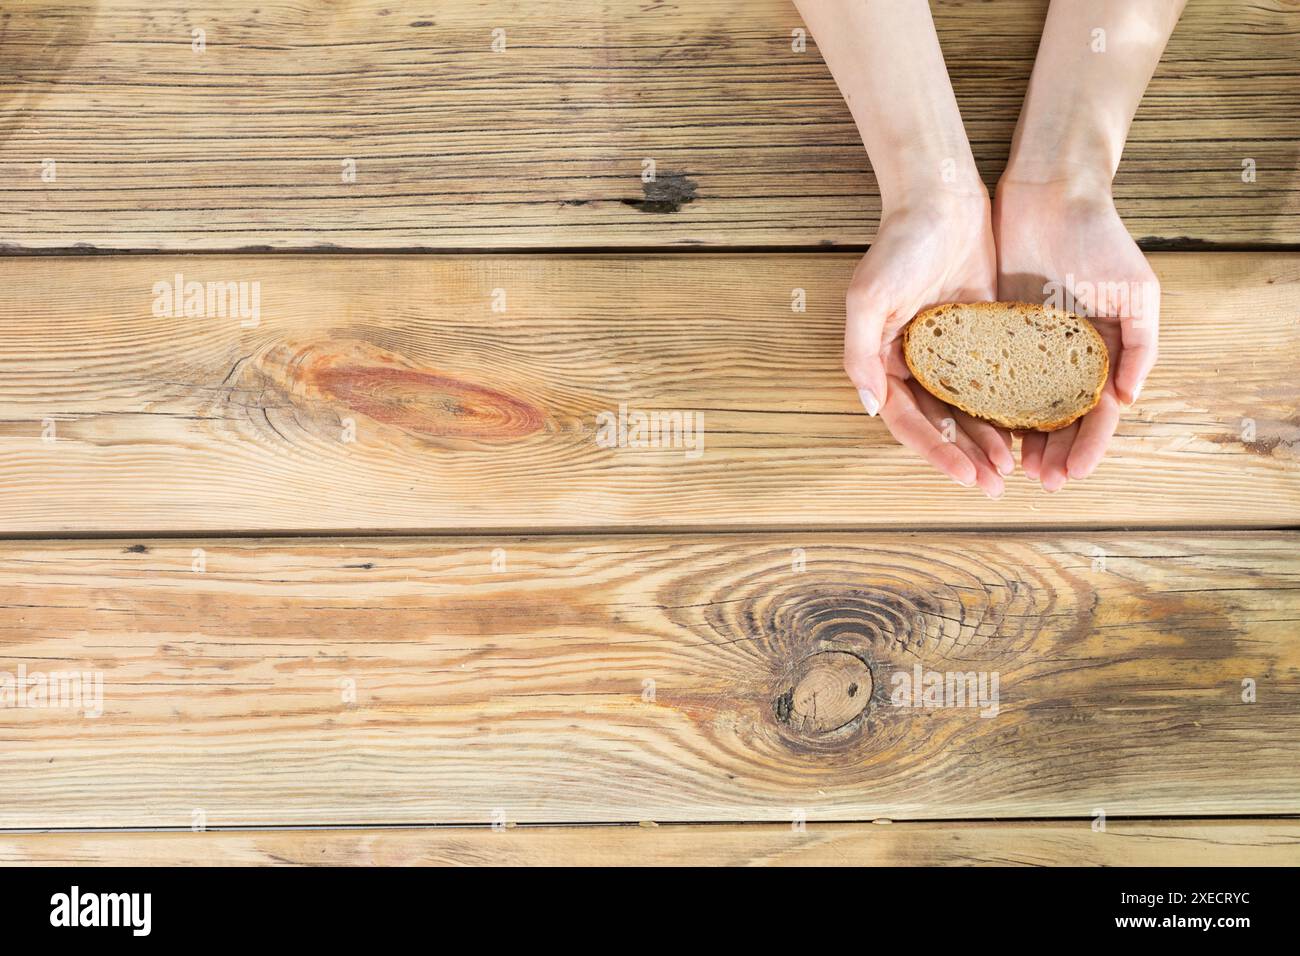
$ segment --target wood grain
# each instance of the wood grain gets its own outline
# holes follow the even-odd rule
[[[0,15],[0,241],[10,249],[240,250],[251,247],[380,249],[864,244],[872,239],[879,214],[877,191],[859,136],[814,44],[794,53],[791,32],[802,25],[789,0],[692,0],[691,4],[575,0],[561,5],[474,0],[419,4],[400,0],[7,0]],[[1300,68],[1294,45],[1300,14],[1295,0],[1199,0],[1188,7],[1137,115],[1115,186],[1119,207],[1134,235],[1149,244],[1300,243]],[[1002,169],[1041,31],[1047,0],[947,0],[934,6],[946,58],[981,172],[991,186]],[[656,161],[656,182],[642,184],[642,160]],[[203,53],[191,48],[194,29],[206,30]],[[493,30],[505,30],[505,51],[493,52]],[[346,159],[356,162],[355,183],[342,179]],[[45,160],[56,162],[56,180],[41,179]],[[1242,182],[1246,162],[1254,163],[1254,180]]]
[[[0,864],[28,866],[569,866],[1147,866],[1295,866],[1300,864],[1300,820],[1109,821],[1104,832],[1092,832],[1089,822],[811,824],[801,831],[779,824],[551,827],[293,830],[289,831],[121,832],[18,834],[0,833]]]
[[[1094,476],[1051,496],[1017,473],[1000,502],[955,485],[895,442],[880,421],[867,418],[841,368],[843,293],[855,261],[853,255],[646,257],[203,257],[9,260],[1,290],[0,387],[0,533],[624,528],[1107,525],[1115,526],[1280,525],[1300,523],[1300,376],[1300,255],[1162,254],[1154,260],[1166,288],[1162,358],[1138,405],[1126,413],[1111,454]],[[260,325],[244,329],[238,317],[155,317],[153,288],[179,282],[260,282]],[[701,415],[704,445],[695,457],[686,433],[661,431],[672,447],[636,448],[600,425],[626,411]],[[791,312],[793,289],[806,290],[807,313]],[[494,289],[504,294],[505,312],[493,312]]]
[[[0,828],[48,828],[616,822],[769,822],[899,819],[1257,815],[1300,814],[1300,559],[1294,532],[1094,534],[899,534],[263,539],[155,539],[109,542],[8,542],[0,546],[0,644],[5,674],[102,674],[102,704],[59,696],[60,707],[0,707]],[[924,707],[899,693],[916,670],[984,679],[978,709],[949,692]]]

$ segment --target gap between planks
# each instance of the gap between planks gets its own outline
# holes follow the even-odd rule
[[[656,527],[593,526],[582,527],[546,526],[492,527],[440,529],[435,527],[406,529],[308,529],[284,531],[249,529],[197,529],[48,533],[44,532],[0,533],[0,542],[71,542],[171,541],[190,538],[316,542],[370,539],[473,539],[551,537],[594,538],[615,536],[642,537],[670,537],[688,535],[787,536],[837,534],[908,534],[909,530],[886,525],[797,525],[718,526],[714,525],[667,525]],[[991,536],[1050,533],[1071,534],[1131,534],[1175,532],[1225,534],[1241,532],[1276,533],[1300,532],[1300,524],[1277,525],[1205,524],[1170,524],[1116,525],[1097,523],[1073,525],[1001,525],[959,524],[926,526],[915,531],[930,534],[979,534]]]
[[[482,257],[541,256],[588,256],[599,257],[658,256],[667,255],[699,257],[738,255],[756,256],[866,254],[870,244],[822,244],[813,245],[780,245],[756,246],[722,244],[707,246],[696,245],[612,246],[477,246],[459,247],[417,246],[379,249],[363,247],[293,248],[239,247],[165,251],[143,248],[20,248],[0,246],[0,261],[9,258],[154,257],[164,254],[187,258],[252,256],[267,257],[302,256],[317,258],[349,258],[399,256],[469,256]],[[1300,253],[1300,243],[1276,244],[1254,243],[1210,243],[1188,240],[1136,240],[1144,252],[1213,254],[1219,253],[1288,254]]]

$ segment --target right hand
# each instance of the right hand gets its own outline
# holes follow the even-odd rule
[[[909,321],[921,310],[945,302],[994,301],[997,293],[997,265],[988,194],[956,197],[941,193],[914,204],[904,204],[883,217],[874,243],[857,267],[847,294],[847,318],[844,365],[869,414],[879,414],[898,442],[927,459],[934,467],[963,486],[977,485],[993,499],[1004,493],[1003,476],[1014,470],[1010,432],[974,418],[931,395],[913,379],[903,357],[902,332]]]
[[[1047,183],[1018,183],[1005,177],[999,185],[995,210],[995,233],[998,246],[1001,297],[1008,300],[1043,301],[1053,287],[1081,297],[1073,309],[1090,320],[1105,341],[1110,355],[1110,371],[1097,406],[1076,422],[1051,433],[1025,432],[1021,447],[1021,463],[1027,477],[1041,481],[1044,490],[1056,492],[1068,481],[1088,477],[1100,462],[1120,421],[1121,406],[1132,405],[1156,360],[1160,297],[1159,280],[1115,210],[1106,174]]]

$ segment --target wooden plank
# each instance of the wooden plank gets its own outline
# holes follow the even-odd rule
[[[757,527],[1113,525],[1279,525],[1300,523],[1300,417],[1295,355],[1300,354],[1300,255],[1168,254],[1155,257],[1166,291],[1162,360],[1097,474],[1053,496],[1018,474],[996,503],[937,474],[865,415],[841,368],[843,292],[854,264],[852,255],[653,257],[315,257],[10,259],[0,293],[0,389],[0,532],[362,530]],[[260,282],[260,325],[244,329],[239,317],[170,318],[153,315],[155,282],[177,285],[194,282]],[[672,447],[634,448],[601,424],[618,420],[621,406],[628,412],[681,413],[703,433],[660,432]],[[791,289],[806,289],[808,312],[791,314]]]
[[[10,249],[240,250],[248,247],[373,249],[864,244],[873,237],[880,209],[860,137],[814,45],[793,52],[791,33],[802,24],[788,0],[700,0],[674,5],[580,0],[558,5],[491,0],[303,2],[299,0],[9,0],[0,16],[0,240]],[[1190,5],[1138,113],[1115,191],[1132,234],[1150,243],[1299,243],[1300,69],[1293,46],[1300,18],[1293,0],[1200,0]],[[981,171],[992,186],[1005,160],[1047,6],[1046,0],[947,0],[934,6],[946,57]],[[642,184],[642,161],[656,161],[656,183]],[[505,51],[493,52],[493,30],[505,30]],[[344,181],[342,163],[355,159],[356,181]],[[204,52],[193,50],[194,29],[206,30]],[[46,159],[56,162],[54,182],[41,179]],[[1254,162],[1255,180],[1241,181],[1247,161]]]
[[[135,827],[616,822],[769,822],[895,819],[1272,815],[1300,814],[1300,556],[1295,532],[1229,532],[1214,534],[838,534],[320,539],[156,539],[109,542],[6,542],[0,549],[0,645],[12,688],[48,686],[51,673],[91,675],[43,698],[46,707],[0,707],[0,828]],[[969,673],[984,689],[976,708],[949,691],[920,707],[900,695],[919,667],[922,687],[937,673]]]
[[[640,866],[1047,866],[1300,866],[1300,821],[1292,820],[1111,821],[1104,832],[1094,832],[1088,822],[812,824],[801,830],[774,824],[633,826],[523,827],[493,830],[487,827],[184,832],[0,833],[0,863],[9,866],[552,866],[618,866],[634,860]]]

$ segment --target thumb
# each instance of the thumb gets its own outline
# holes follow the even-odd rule
[[[882,354],[882,334],[889,309],[870,293],[856,293],[851,290],[848,297],[844,360],[845,371],[857,390],[865,410],[873,417],[883,408],[887,399],[888,384]]]

